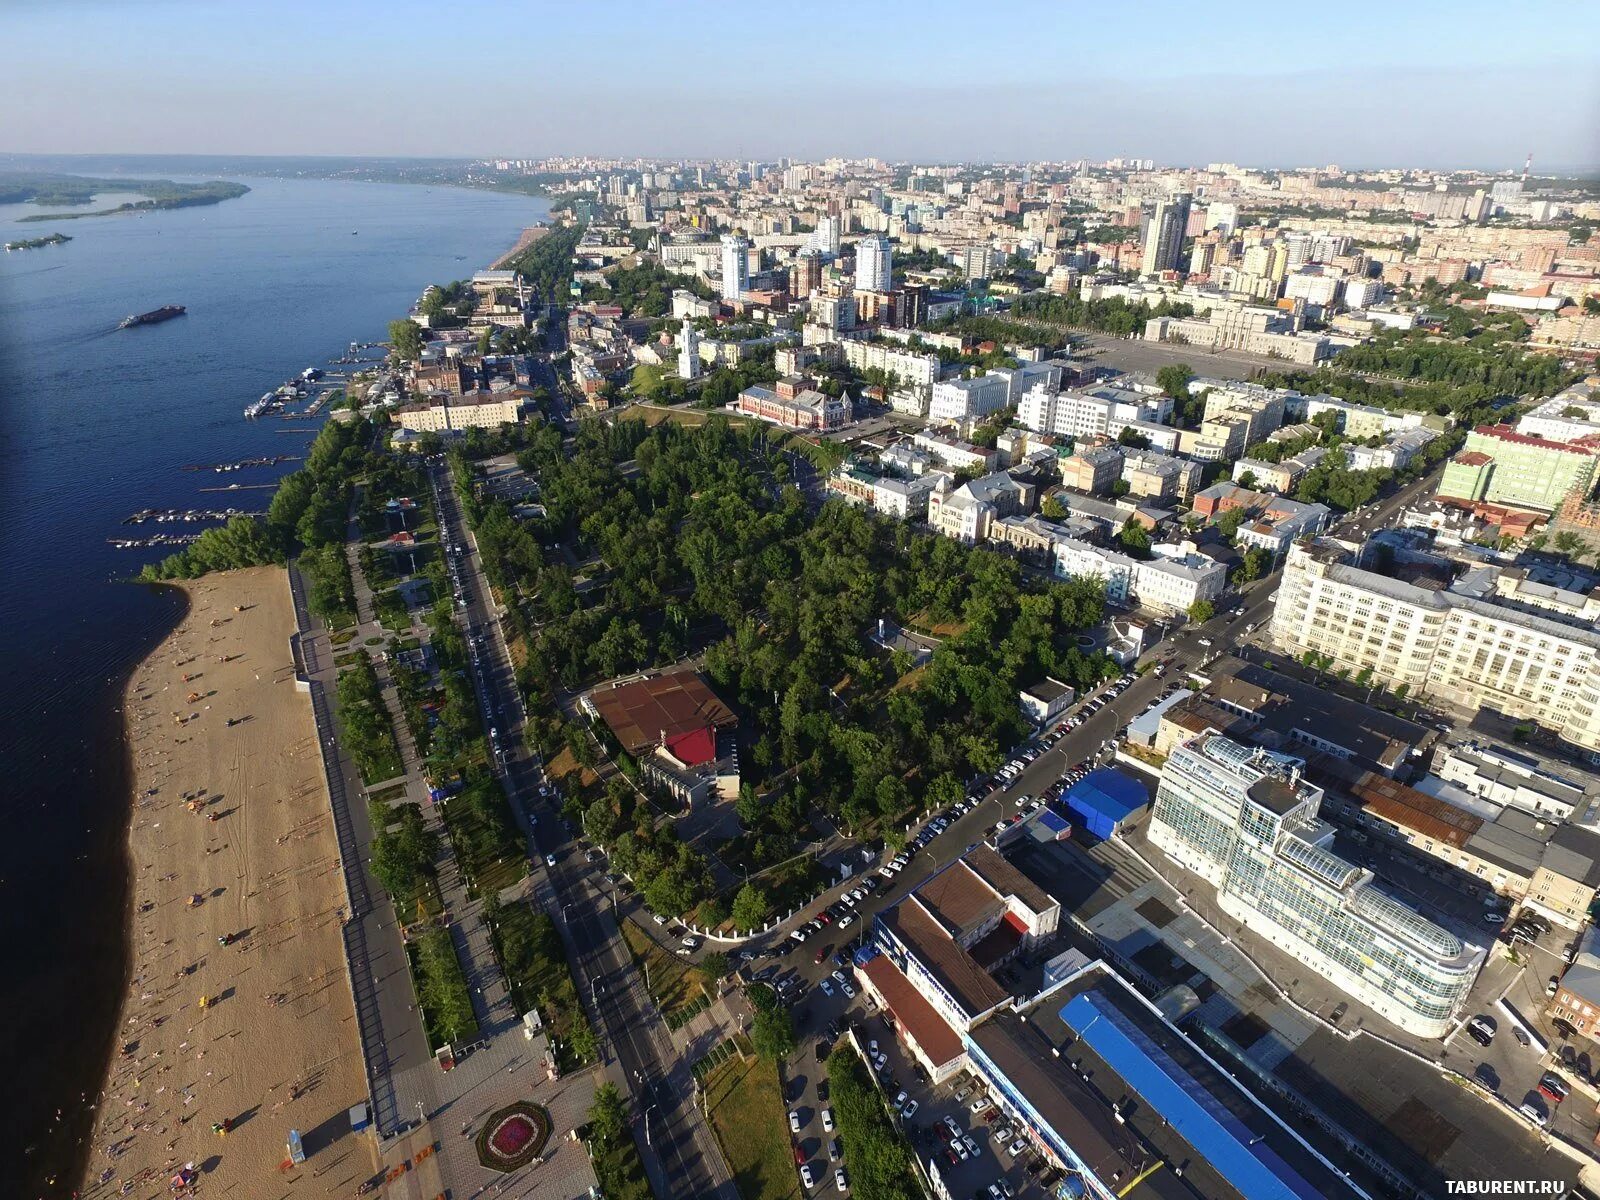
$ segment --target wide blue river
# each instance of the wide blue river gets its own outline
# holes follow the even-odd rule
[[[306,421],[243,420],[244,404],[308,367],[342,355],[351,341],[378,340],[426,284],[466,277],[512,246],[522,228],[546,217],[547,205],[534,198],[444,188],[241,178],[253,191],[218,205],[137,216],[16,224],[25,206],[0,206],[0,242],[67,232],[70,244],[0,254],[0,811],[0,1021],[10,1083],[0,1093],[0,1196],[66,1195],[91,1126],[84,1102],[99,1089],[128,968],[124,936],[128,890],[125,838],[129,798],[118,705],[125,673],[172,627],[178,608],[156,589],[122,582],[160,551],[114,550],[106,539],[200,526],[122,526],[122,519],[142,507],[265,509],[270,491],[200,492],[223,482],[269,483],[280,471],[186,472],[187,465],[303,452]],[[117,330],[121,317],[167,304],[185,304],[188,315],[156,326]]]

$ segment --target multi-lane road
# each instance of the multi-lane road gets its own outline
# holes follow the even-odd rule
[[[436,463],[429,468],[436,493],[442,539],[448,548],[452,577],[462,596],[456,610],[469,639],[473,678],[485,722],[500,750],[497,767],[533,864],[533,901],[559,921],[583,1004],[601,1039],[608,1078],[631,1096],[642,1157],[658,1195],[708,1200],[738,1200],[711,1134],[695,1105],[690,1064],[681,1060],[620,935],[614,894],[600,882],[601,870],[586,862],[584,850],[560,816],[557,797],[538,760],[524,747],[524,715],[513,666],[474,539],[467,529],[448,469]]]

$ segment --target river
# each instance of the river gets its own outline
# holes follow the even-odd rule
[[[294,463],[227,474],[183,471],[189,465],[303,453],[313,421],[241,418],[245,404],[308,367],[342,355],[351,341],[377,340],[428,283],[465,278],[511,247],[522,228],[548,215],[538,198],[447,188],[235,177],[253,191],[217,205],[138,215],[17,224],[33,207],[0,204],[0,242],[66,232],[71,243],[0,254],[0,659],[0,760],[6,776],[0,790],[0,1003],[11,1081],[0,1093],[0,1196],[67,1195],[91,1125],[83,1105],[100,1087],[127,972],[127,786],[119,706],[122,679],[176,621],[178,604],[159,589],[120,582],[162,551],[114,550],[106,539],[204,526],[122,526],[123,517],[145,508],[266,508],[269,490],[203,493],[201,487],[270,482]],[[121,317],[168,304],[187,305],[188,315],[154,326],[117,330]]]

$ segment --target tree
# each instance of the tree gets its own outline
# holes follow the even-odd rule
[[[1172,364],[1160,369],[1157,373],[1157,382],[1165,394],[1174,399],[1187,399],[1189,395],[1189,381],[1194,378],[1194,373],[1187,364]]]
[[[728,975],[730,971],[730,961],[726,953],[719,951],[715,951],[705,954],[698,965],[698,969],[708,983],[714,983]]]
[[[736,929],[743,931],[758,929],[764,925],[770,913],[770,899],[758,883],[745,883],[734,897],[731,910],[731,918]]]
[[[1254,472],[1247,469],[1239,475],[1235,481],[1239,487],[1246,489],[1254,489],[1258,481]]]
[[[1240,563],[1235,569],[1234,578],[1236,583],[1248,583],[1262,577],[1270,567],[1272,557],[1262,547],[1252,546],[1246,550]]]
[[[763,984],[748,989],[747,994],[755,1013],[751,1033],[752,1041],[757,1052],[761,1057],[774,1062],[781,1061],[795,1050],[797,1042],[792,1016],[789,1010],[780,1004],[774,991]]]
[[[1040,516],[1050,521],[1060,521],[1068,516],[1068,510],[1058,497],[1053,494],[1045,499],[1040,509]]]
[[[420,356],[423,344],[422,331],[418,325],[408,319],[390,321],[389,328],[390,341],[396,354],[403,359],[414,360]]]
[[[1198,624],[1208,621],[1215,616],[1215,607],[1211,601],[1202,599],[1196,601],[1190,605],[1187,611],[1190,620]]]
[[[1137,449],[1148,449],[1152,442],[1149,436],[1130,427],[1126,426],[1118,433],[1117,440],[1120,445]]]
[[[1124,549],[1132,556],[1142,558],[1149,556],[1151,541],[1148,530],[1133,517],[1129,517],[1119,533],[1119,540]]]
[[[620,1140],[627,1128],[628,1113],[626,1103],[616,1085],[611,1082],[605,1082],[596,1089],[593,1102],[588,1114],[591,1133],[595,1140],[607,1144],[612,1144]]]

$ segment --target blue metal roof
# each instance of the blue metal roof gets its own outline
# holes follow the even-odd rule
[[[1059,835],[1070,830],[1071,826],[1067,820],[1049,808],[1045,808],[1036,815],[1036,822],[1054,834]]]
[[[1237,1192],[1251,1200],[1321,1200],[1321,1193],[1284,1161],[1258,1133],[1248,1128],[1199,1082],[1150,1039],[1107,999],[1091,991],[1079,994],[1060,1010],[1060,1016],[1148,1105],[1159,1113]]]
[[[1144,785],[1129,775],[1111,768],[1100,768],[1090,772],[1065,793],[1064,799],[1068,806],[1088,812],[1099,812],[1117,823],[1149,803],[1149,796]]]

